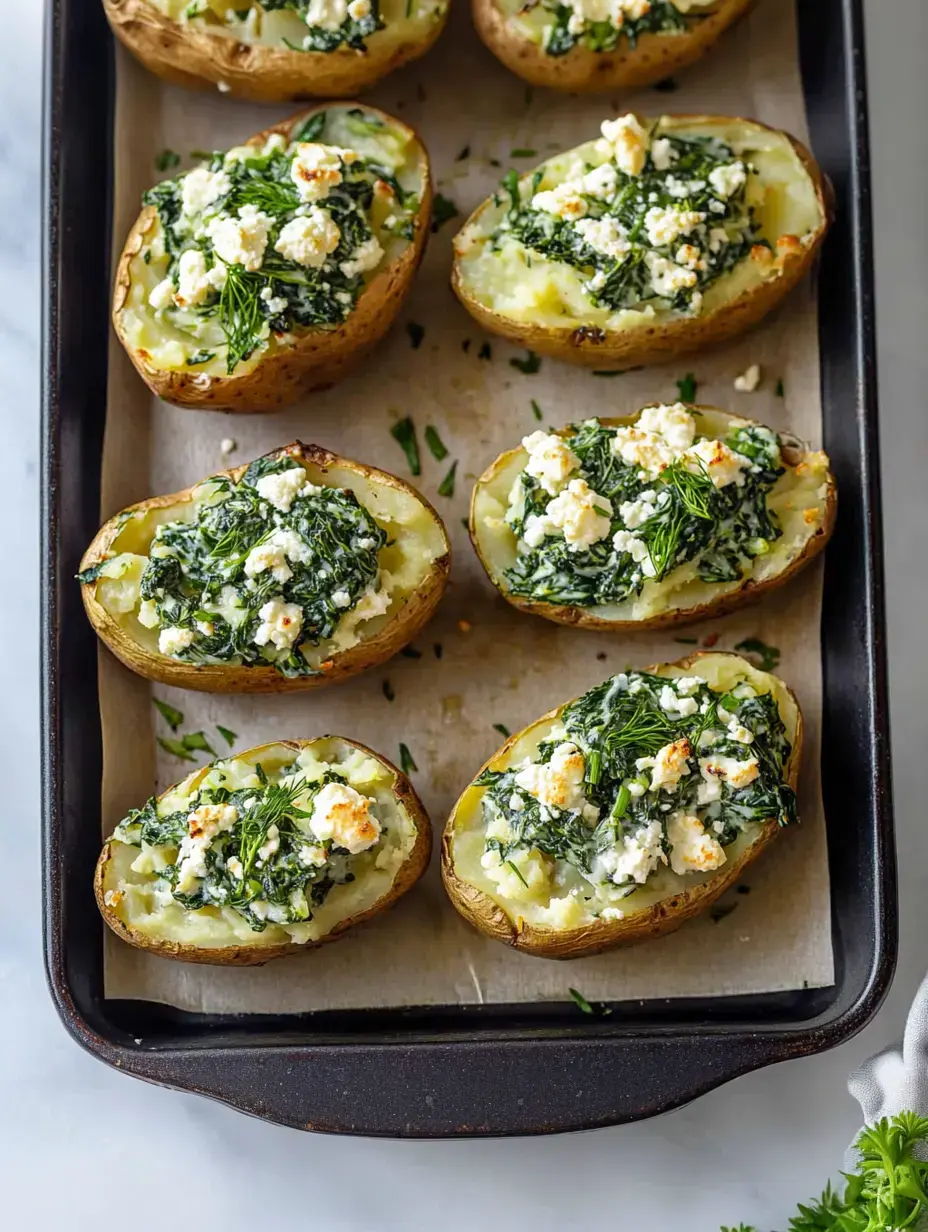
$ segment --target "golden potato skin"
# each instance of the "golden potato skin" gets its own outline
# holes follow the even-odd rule
[[[789,134],[785,134],[812,181],[822,214],[822,224],[807,245],[801,245],[794,236],[783,236],[775,255],[758,245],[750,258],[769,264],[772,277],[702,316],[677,318],[610,332],[597,327],[555,327],[514,320],[482,304],[471,293],[461,273],[457,252],[452,269],[452,288],[470,315],[488,331],[540,353],[579,366],[597,369],[607,367],[628,368],[670,362],[730,340],[753,328],[795,287],[812,266],[834,216],[834,191],[809,150]],[[729,117],[668,115],[667,120],[697,120],[711,132],[712,125],[730,123]],[[490,197],[468,218],[465,228],[494,203]],[[743,121],[768,131],[777,131],[756,121]]]
[[[414,788],[404,774],[385,758],[362,744],[344,737],[337,737],[344,743],[373,758],[394,773],[394,795],[402,803],[418,831],[416,841],[408,859],[399,870],[389,891],[364,912],[340,922],[332,931],[316,941],[304,943],[289,942],[271,946],[250,945],[204,948],[167,939],[155,940],[123,921],[104,900],[104,877],[113,844],[108,840],[104,845],[95,869],[94,892],[98,907],[105,923],[123,940],[136,948],[154,953],[161,957],[206,965],[258,966],[288,954],[311,950],[339,938],[350,928],[387,910],[417,882],[428,866],[432,848],[431,822]],[[315,743],[314,739],[274,741],[272,745],[292,748],[296,754]],[[263,745],[244,752],[255,753],[271,745]]]
[[[676,609],[639,621],[607,620],[586,608],[537,602],[508,592],[497,580],[483,551],[475,511],[476,500],[481,487],[491,481],[498,469],[505,467],[515,450],[510,450],[498,457],[477,481],[471,496],[468,530],[474,549],[489,578],[503,598],[516,609],[565,625],[608,633],[631,632],[669,628],[720,616],[756,602],[765,594],[780,588],[823,551],[833,533],[837,510],[837,490],[833,474],[828,472],[825,511],[821,524],[807,542],[802,551],[780,574],[757,582],[748,577],[738,590],[720,596],[711,602],[685,609]],[[626,426],[636,421],[637,413],[629,416],[599,419],[601,423],[611,427]],[[808,450],[790,450],[790,465],[800,465]],[[684,404],[689,411],[699,413],[717,409],[697,404]],[[567,429],[559,429],[556,435],[566,435]],[[760,426],[756,421],[745,420]]]
[[[331,53],[293,51],[288,48],[240,42],[229,36],[182,25],[145,0],[102,0],[113,33],[152,73],[173,84],[197,90],[222,88],[230,96],[256,102],[280,102],[314,98],[350,98],[368,89],[396,68],[425,54],[439,37],[448,13],[425,30],[423,37],[383,46],[376,39],[365,53],[342,47]]]
[[[96,598],[96,582],[85,583],[80,586],[87,617],[100,639],[123,664],[141,676],[161,684],[209,693],[270,694],[319,688],[348,678],[380,664],[398,653],[430,618],[447,586],[451,559],[450,546],[439,516],[427,500],[399,478],[362,463],[347,460],[319,446],[295,442],[284,449],[295,461],[310,463],[324,470],[336,464],[399,490],[413,493],[441,527],[447,551],[434,561],[426,585],[407,600],[398,613],[373,639],[362,641],[321,664],[321,675],[287,678],[271,666],[194,665],[151,653],[131,637]],[[118,513],[101,527],[85,553],[79,570],[83,571],[105,559],[120,528]],[[134,512],[176,505],[190,496],[191,488],[179,493],[152,497],[128,508]],[[237,481],[247,469],[248,463],[218,473]]]
[[[249,413],[278,411],[308,392],[326,389],[344,377],[387,333],[400,310],[425,251],[431,215],[432,187],[428,155],[412,129],[378,109],[366,106],[362,109],[411,134],[419,146],[422,190],[412,238],[400,254],[365,286],[348,318],[335,328],[299,330],[292,345],[280,347],[242,375],[221,376],[156,367],[147,352],[133,347],[126,337],[121,316],[131,285],[130,263],[144,245],[147,233],[158,224],[157,210],[146,205],[131,229],[117,266],[112,311],[114,330],[140,376],[155,395],[171,403],[193,409]],[[252,136],[244,144],[262,146],[270,136],[277,133],[289,138],[290,131],[317,112],[334,110],[332,105],[314,107]],[[346,109],[360,104],[336,104]]]
[[[549,56],[541,45],[523,37],[510,26],[507,15],[501,12],[494,0],[472,0],[472,13],[477,32],[487,47],[506,67],[531,84],[570,92],[589,93],[642,88],[664,79],[701,58],[727,29],[751,7],[756,0],[722,0],[698,10],[699,19],[688,22],[687,32],[678,35],[642,34],[633,48],[624,38],[612,52],[596,52],[580,44],[562,56]]]
[[[711,879],[659,901],[646,910],[620,920],[598,920],[577,929],[559,930],[512,919],[490,896],[457,875],[454,864],[452,836],[459,800],[448,819],[441,841],[441,872],[443,884],[456,910],[481,933],[531,955],[551,959],[586,957],[611,949],[620,948],[668,934],[708,908],[741,877],[744,870],[774,839],[780,826],[776,817],[765,822],[758,838],[737,860],[726,863]],[[779,678],[773,677],[783,696],[777,699],[782,716],[784,703],[795,713],[796,731],[784,780],[796,791],[801,758],[803,723],[797,697]],[[641,670],[660,675],[667,667],[692,668],[709,652],[697,652],[672,664],[652,665]],[[482,766],[476,778],[525,733],[517,732]],[[538,719],[531,726],[555,719],[563,710],[568,702]],[[741,656],[724,652],[710,652],[741,661]]]

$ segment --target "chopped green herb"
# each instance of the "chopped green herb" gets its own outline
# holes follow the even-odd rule
[[[143,260],[146,265],[149,265],[151,261],[151,250],[147,248],[143,255]]]
[[[735,651],[740,651],[747,655],[756,657],[759,662],[759,666],[762,671],[768,672],[772,671],[778,666],[781,655],[779,648],[768,645],[758,638],[748,638],[735,645]]]
[[[536,400],[532,399],[531,401],[531,405],[534,416],[537,421],[541,421],[543,418],[542,410]]]
[[[469,531],[469,523],[467,518],[461,518],[460,521],[464,529]]]
[[[541,357],[532,350],[528,350],[525,359],[515,358],[510,359],[510,365],[526,375],[536,374],[540,370],[541,362]]]
[[[510,860],[506,860],[505,863],[510,870],[522,883],[525,888],[528,888],[528,884],[523,875],[516,865]]]
[[[437,490],[439,495],[446,497],[453,497],[455,488],[455,477],[458,464],[458,460],[454,460],[450,468],[439,486]]]
[[[698,645],[698,639],[694,637],[677,637],[673,640],[679,644],[692,645]]]
[[[385,697],[389,702],[393,702],[395,699],[395,691],[389,679],[384,679],[382,686],[382,690]]]
[[[481,347],[478,353],[478,359],[483,360],[492,360],[492,350],[490,342],[484,342]]]
[[[415,322],[409,321],[406,325],[406,329],[413,349],[419,349],[424,338],[425,332],[425,327]]]
[[[745,895],[750,894],[751,890],[750,886],[744,883],[736,885],[736,890],[738,894]]]
[[[422,658],[422,654],[419,650],[412,646],[407,646],[402,648],[401,653],[402,656],[410,659],[417,660]]]
[[[709,917],[713,922],[717,923],[732,913],[738,906],[738,902],[729,902],[731,903],[717,904],[710,908]]]
[[[589,1015],[594,1015],[595,1011],[590,1002],[576,989],[571,986],[568,990],[573,1001],[582,1012]]]
[[[155,158],[155,167],[158,172],[165,172],[178,166],[180,162],[180,155],[173,150],[166,148],[159,152]]]
[[[534,94],[533,86],[529,85],[525,87],[524,98],[526,106],[530,106],[533,100]]]
[[[168,703],[157,698],[153,698],[153,703],[159,712],[172,730],[175,732],[183,721],[184,717],[183,713],[172,706]]]
[[[187,367],[197,366],[207,362],[215,357],[215,352],[206,350],[199,350],[187,358],[186,363]]]
[[[501,167],[501,164],[499,160],[494,158],[489,159],[489,164],[494,167],[497,168]]]
[[[469,144],[464,146],[456,157],[455,161],[463,161],[470,157],[471,147]]]
[[[510,729],[501,723],[497,723],[493,724],[494,731],[495,730],[500,733],[503,737],[508,739],[511,735]]]
[[[399,745],[400,761],[402,773],[406,775],[412,772],[418,772],[418,767],[407,745],[401,742]]]
[[[443,647],[441,643],[433,643],[433,649],[434,655],[437,660],[441,660],[443,653]]]
[[[437,232],[443,224],[460,215],[456,204],[441,193],[437,193],[433,199],[431,229],[433,233]]]
[[[537,157],[538,151],[532,148],[518,148],[510,151],[510,158],[528,158]]]
[[[417,476],[421,475],[421,462],[418,444],[415,431],[415,427],[411,417],[406,417],[395,424],[391,429],[391,434],[403,450],[412,475]]]
[[[675,382],[679,392],[680,400],[686,403],[694,403],[699,385],[693,373],[687,373],[682,379]]]
[[[233,747],[237,737],[237,733],[217,723],[217,730],[229,746],[229,747]]]
[[[783,379],[781,378],[777,380],[775,388],[775,396],[782,398],[785,396],[785,389]]]
[[[448,454],[448,450],[441,439],[437,431],[432,425],[426,427],[424,435],[427,446],[435,459],[439,461],[443,460]]]
[[[615,377],[619,375],[623,375],[627,370],[593,370],[592,374],[594,377],[605,378]]]
[[[159,737],[158,744],[168,753],[184,761],[192,762],[196,760],[181,741],[175,739]]]
[[[679,88],[678,84],[674,78],[668,77],[654,84],[653,89],[657,91],[667,93],[674,92]]]
[[[191,733],[187,733],[181,737],[181,742],[184,748],[190,751],[204,751],[215,757],[216,753],[206,738],[205,733],[201,731]]]

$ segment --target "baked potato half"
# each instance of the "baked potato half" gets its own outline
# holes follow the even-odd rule
[[[209,764],[128,814],[104,845],[95,870],[95,896],[106,924],[127,943],[167,958],[217,965],[255,965],[336,939],[356,924],[386,910],[414,885],[427,866],[431,848],[430,821],[411,784],[399,770],[364,746],[342,737],[272,742]]]
[[[785,583],[825,547],[834,525],[837,492],[826,455],[780,438],[771,428],[711,407],[680,404],[650,406],[629,417],[588,420],[553,433],[536,431],[501,456],[479,477],[472,495],[469,528],[474,547],[492,583],[512,606],[563,624],[611,632],[659,628],[723,614]]]
[[[832,218],[832,192],[810,153],[789,135],[747,119],[712,116],[668,116],[646,121],[630,114],[601,124],[602,137],[556,156],[521,178],[511,170],[497,193],[478,207],[456,237],[452,284],[463,305],[486,329],[542,353],[582,366],[623,368],[661,362],[732,338],[759,322],[808,271]]]
[[[126,666],[148,679],[188,689],[220,693],[270,693],[317,687],[347,678],[387,660],[411,640],[430,617],[447,585],[451,552],[444,525],[427,500],[393,475],[298,441],[250,463],[217,474],[179,493],[151,498],[128,508],[104,523],[83,558],[79,576],[86,612],[99,637]]]
[[[725,30],[749,9],[754,0],[566,0],[541,0],[529,5],[519,0],[472,0],[473,19],[482,41],[505,66],[531,84],[575,92],[629,90],[648,86],[688,66],[708,51]]]
[[[400,309],[426,245],[432,188],[427,153],[411,128],[375,109],[344,103],[321,106],[279,124],[149,191],[117,265],[113,306],[113,325],[134,366],[155,394],[175,404],[201,409],[254,412],[279,410],[305,392],[335,383],[386,333]]]
[[[391,71],[425,54],[439,36],[448,14],[449,0],[267,0],[263,4],[247,0],[234,6],[218,0],[102,0],[113,32],[150,71],[177,85],[195,89],[216,89],[240,98],[269,103],[311,97],[351,97],[366,90]]]
[[[780,827],[796,820],[795,795],[802,739],[802,718],[796,698],[779,678],[758,670],[737,654],[701,653],[677,662],[620,674],[537,720],[505,743],[460,797],[447,823],[442,842],[441,867],[445,888],[458,912],[484,934],[533,955],[551,958],[579,957],[670,933],[716,900],[775,837]]]

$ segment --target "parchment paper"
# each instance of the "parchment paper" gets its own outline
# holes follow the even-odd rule
[[[482,573],[462,525],[473,480],[496,455],[536,427],[529,400],[536,399],[549,426],[594,415],[626,414],[653,400],[674,401],[675,381],[691,370],[699,380],[699,398],[819,443],[821,418],[815,302],[806,284],[758,331],[724,349],[668,366],[606,379],[546,359],[533,377],[509,365],[520,351],[492,338],[492,360],[477,358],[485,336],[454,299],[448,284],[453,233],[511,164],[522,168],[595,135],[601,119],[629,109],[751,115],[806,139],[792,2],[765,0],[704,62],[681,77],[676,93],[645,91],[623,99],[566,97],[527,88],[481,48],[461,0],[433,54],[385,82],[370,99],[418,127],[430,151],[438,189],[454,200],[463,215],[435,235],[409,301],[390,337],[352,378],[280,415],[233,416],[172,408],[151,398],[114,339],[112,343],[101,517],[153,494],[176,491],[221,468],[299,438],[407,475],[405,460],[388,429],[402,414],[437,427],[452,456],[437,464],[422,444],[424,474],[417,483],[445,517],[455,552],[451,585],[436,617],[418,639],[421,659],[398,658],[383,668],[327,690],[279,697],[235,698],[153,689],[185,713],[184,730],[214,733],[217,721],[237,732],[239,749],[273,738],[338,733],[356,737],[396,761],[399,740],[407,742],[420,769],[412,776],[439,834],[456,796],[500,742],[494,722],[514,730],[615,671],[679,657],[692,649],[669,635],[608,636],[562,628],[517,613],[498,597]],[[142,954],[106,934],[106,995],[160,1000],[188,1010],[244,1012],[564,999],[571,984],[593,999],[658,998],[784,990],[833,982],[828,876],[819,775],[821,684],[819,628],[821,572],[814,566],[785,590],[739,615],[678,632],[681,637],[717,636],[720,650],[755,634],[782,650],[780,671],[799,696],[807,720],[800,826],[786,831],[744,879],[751,893],[729,894],[737,909],[719,921],[705,916],[670,937],[629,950],[563,964],[521,955],[470,930],[444,897],[436,866],[394,910],[330,947],[254,969],[193,967]],[[137,212],[141,192],[155,180],[154,157],[165,146],[182,153],[227,147],[297,108],[264,108],[163,86],[119,49],[115,167],[114,255]],[[155,734],[168,734],[151,703],[152,689],[102,650],[99,663],[104,744],[103,823],[107,834],[128,810],[191,768],[156,750]],[[763,386],[751,395],[735,393],[732,379],[754,361],[763,367]],[[454,499],[435,494],[452,458],[460,459]],[[404,325],[411,320],[426,326],[421,349],[413,351]],[[510,150],[537,149],[537,159],[511,160]],[[230,436],[239,446],[229,459],[219,443]],[[386,677],[396,692],[391,704],[381,690]],[[783,379],[786,398],[775,397],[776,380]]]

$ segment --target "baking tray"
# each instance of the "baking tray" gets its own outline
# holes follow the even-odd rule
[[[831,457],[841,493],[841,512],[826,562],[822,619],[824,698],[822,763],[830,871],[835,983],[832,987],[760,995],[611,1003],[611,1016],[590,1019],[570,1004],[456,1006],[283,1015],[203,1015],[142,1001],[104,998],[103,926],[92,897],[92,876],[100,838],[101,731],[98,716],[97,647],[73,579],[83,549],[97,529],[107,373],[114,48],[97,0],[51,0],[47,12],[45,99],[45,271],[43,438],[43,855],[46,966],[52,996],[65,1026],[77,1041],[105,1063],[149,1081],[203,1094],[268,1120],[304,1129],[402,1137],[437,1137],[543,1133],[624,1123],[671,1109],[748,1070],[833,1047],[863,1028],[888,991],[895,964],[897,927],[886,677],[873,306],[872,245],[861,0],[797,0],[804,85],[813,149],[837,191],[837,220],[820,265],[820,320],[824,446]]]

